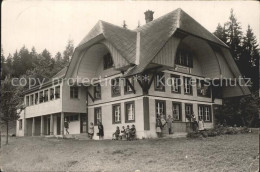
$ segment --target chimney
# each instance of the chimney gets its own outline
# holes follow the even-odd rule
[[[154,12],[150,10],[148,10],[143,14],[145,14],[145,18],[146,22],[147,23],[153,20],[153,16]]]

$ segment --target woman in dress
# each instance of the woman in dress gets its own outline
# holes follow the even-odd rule
[[[94,126],[92,122],[91,121],[88,133],[89,134],[89,138],[92,139],[93,139],[94,131]]]
[[[104,129],[102,123],[100,122],[98,123],[99,135],[99,139],[102,140],[103,140],[104,133]]]
[[[199,131],[203,131],[204,129],[204,122],[200,116],[198,123]]]
[[[161,132],[162,134],[162,124],[160,118],[157,118],[156,121],[156,132],[158,137],[161,137],[162,136]]]

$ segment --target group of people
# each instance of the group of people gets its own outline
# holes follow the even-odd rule
[[[173,122],[174,120],[171,115],[168,115],[167,119],[165,120],[163,115],[159,116],[158,116],[156,120],[156,132],[158,137],[162,137],[162,131],[165,125],[167,125],[167,130],[169,134],[173,134]],[[201,131],[205,130],[204,126],[204,122],[202,118],[200,116],[199,121],[197,121],[195,116],[193,112],[190,117],[191,127],[192,130],[195,131]]]
[[[101,122],[99,120],[98,124],[98,128],[99,132],[96,134],[98,135],[100,140],[103,140],[104,134],[104,128]],[[93,139],[94,133],[94,125],[91,121],[90,126],[88,132],[89,138],[92,139]]]
[[[121,131],[120,129],[117,125],[116,130],[115,132],[114,132],[112,136],[113,140],[121,140],[125,139],[129,141],[132,140],[134,140],[136,137],[136,130],[135,125],[132,125],[131,129],[128,124],[126,128],[123,125]]]

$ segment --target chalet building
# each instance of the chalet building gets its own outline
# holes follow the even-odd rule
[[[194,113],[197,119],[204,118],[205,128],[212,128],[214,124],[214,116],[222,104],[222,98],[247,95],[251,93],[247,87],[239,85],[207,86],[205,78],[210,82],[221,83],[226,78],[230,78],[233,85],[238,83],[238,79],[241,75],[231,55],[229,47],[207,30],[181,9],[177,9],[153,21],[153,12],[149,10],[145,12],[146,24],[133,30],[118,26],[102,21],[98,22],[76,48],[69,66],[65,68],[53,77],[56,82],[47,82],[41,87],[35,87],[25,92],[24,99],[26,107],[17,123],[17,136],[26,136],[64,135],[64,119],[70,120],[69,127],[70,134],[86,133],[91,122],[95,124],[95,132],[94,139],[98,138],[96,133],[98,133],[97,122],[102,121],[104,128],[104,139],[110,139],[117,126],[121,127],[135,124],[138,138],[149,138],[156,137],[156,117],[163,115],[164,117],[170,115],[175,119],[173,124],[174,132],[187,132],[188,120],[187,115]],[[105,84],[109,80],[112,84]]]

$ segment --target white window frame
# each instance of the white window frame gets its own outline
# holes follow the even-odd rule
[[[181,104],[176,102],[173,102],[172,105],[172,113],[173,117],[176,117],[173,119],[177,120],[181,120]]]

